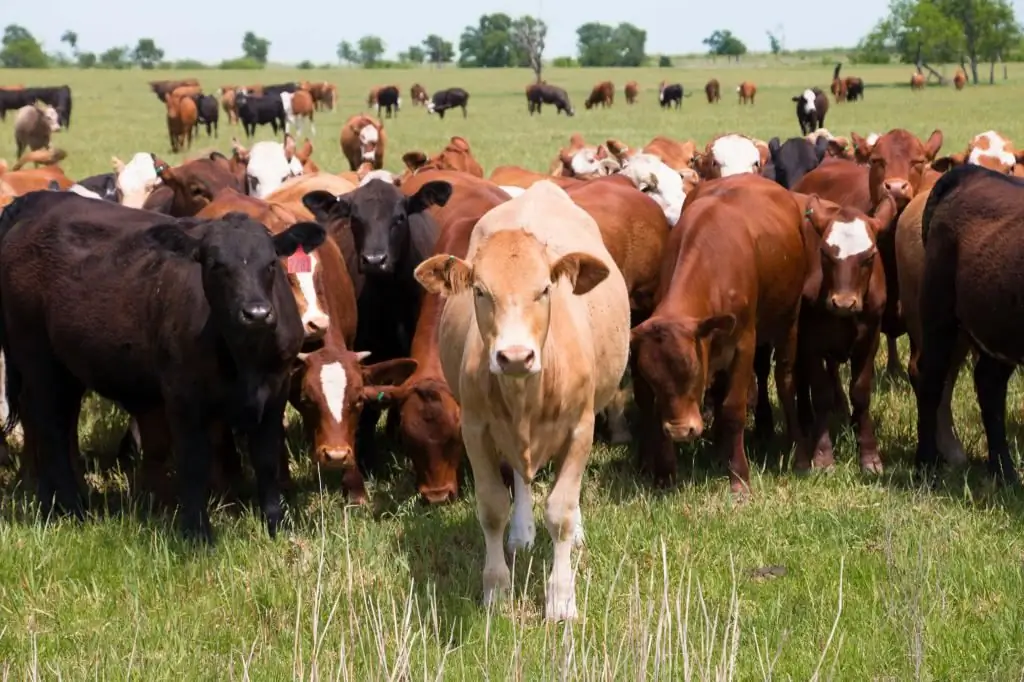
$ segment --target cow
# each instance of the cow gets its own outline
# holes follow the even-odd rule
[[[966,75],[963,70],[958,68],[956,74],[954,75],[953,82],[955,89],[958,91],[962,90],[966,84],[967,80]]]
[[[228,187],[244,192],[244,169],[240,173],[228,158],[216,151],[208,155],[184,163],[173,168],[155,156],[151,155],[153,165],[161,184],[145,198],[142,208],[176,217],[193,216],[210,202],[223,189]]]
[[[676,109],[680,109],[684,93],[683,86],[677,83],[668,85],[663,80],[659,85],[659,104],[662,108],[666,108],[674,103]]]
[[[582,136],[577,133],[571,136],[569,147],[561,149],[558,155],[551,165],[551,175],[586,179],[605,176],[620,170],[620,165],[616,159],[610,155],[605,145],[592,146],[586,144]]]
[[[955,153],[936,159],[932,163],[933,169],[943,172],[953,167],[967,163],[982,166],[1001,173],[1019,175],[1024,172],[1024,167],[1017,164],[1024,164],[1024,151],[1015,151],[1013,142],[1000,133],[994,130],[990,130],[974,136],[968,144],[965,151]]]
[[[422,151],[407,152],[402,158],[407,170],[402,177],[402,182],[406,181],[412,176],[420,172],[428,170],[445,170],[462,172],[480,178],[484,176],[483,169],[473,155],[468,142],[465,138],[458,136],[453,136],[443,150],[429,159]]]
[[[703,179],[712,179],[747,173],[759,174],[769,158],[769,152],[766,144],[763,148],[751,138],[738,134],[724,134],[707,143],[704,153],[693,156],[693,167]]]
[[[712,78],[705,84],[704,89],[706,96],[706,98],[709,104],[720,102],[720,84],[718,80],[714,78]]]
[[[300,135],[304,126],[304,120],[308,120],[312,136],[316,134],[314,117],[315,109],[312,96],[307,90],[299,89],[292,93],[282,92],[280,95],[286,119],[285,128],[286,133],[290,132],[290,128],[294,125],[296,134]]]
[[[697,150],[696,142],[689,140],[682,142],[674,139],[658,135],[638,151],[656,156],[671,169],[685,175],[691,175],[691,165]],[[623,166],[631,156],[635,154],[637,150],[630,149],[627,145],[617,139],[607,139],[606,144],[607,148]]]
[[[149,81],[148,84],[151,90],[158,98],[161,102],[166,103],[167,96],[179,87],[185,87],[190,86],[198,88],[200,84],[198,80],[194,78],[188,78],[179,80],[163,80]]]
[[[530,114],[541,113],[542,104],[550,104],[556,106],[556,113],[564,113],[569,117],[574,116],[575,111],[567,93],[563,88],[542,82],[538,84],[532,84],[526,87],[526,95],[528,102],[528,109]]]
[[[111,158],[117,190],[117,200],[121,205],[131,208],[142,208],[149,196],[160,182],[155,167],[154,157],[151,153],[139,152],[134,155],[127,164],[116,157]]]
[[[878,350],[882,317],[886,306],[886,282],[881,258],[877,256],[876,236],[889,227],[896,213],[895,201],[886,195],[872,218],[853,208],[843,207],[812,195],[807,201],[804,213],[814,230],[804,235],[818,243],[810,250],[813,273],[805,290],[799,324],[796,381],[802,433],[809,438],[806,447],[798,450],[802,457],[793,463],[796,470],[829,469],[834,465],[833,448],[827,421],[835,407],[831,368],[826,367],[826,357],[836,363],[849,361],[851,376],[849,395],[853,410],[851,423],[856,432],[861,470],[867,473],[881,474],[883,467],[870,410],[875,356]]]
[[[114,203],[120,203],[121,194],[117,186],[117,175],[114,173],[103,173],[81,179],[76,184],[93,192],[102,199]]]
[[[297,82],[290,82],[281,84],[267,85],[262,87],[262,92],[263,96],[279,95],[282,93],[294,93],[299,89]]]
[[[744,81],[737,87],[737,91],[739,100],[739,104],[749,104],[753,106],[757,89],[755,84],[749,81]]]
[[[614,84],[610,81],[602,81],[594,86],[591,93],[585,102],[585,108],[588,110],[599,104],[603,107],[608,107],[612,106],[614,99]]]
[[[17,156],[21,157],[26,149],[34,150],[49,148],[52,134],[61,130],[58,114],[54,107],[48,105],[41,107],[37,105],[29,105],[19,109],[15,118],[14,130]]]
[[[704,183],[687,200],[687,206],[666,245],[655,311],[646,321],[632,329],[631,358],[635,398],[640,414],[640,467],[661,483],[673,481],[678,469],[673,441],[694,441],[705,430],[700,405],[706,389],[711,390],[714,415],[712,439],[728,465],[731,492],[742,496],[749,488],[749,471],[743,440],[749,389],[753,382],[756,346],[769,343],[775,350],[775,380],[790,437],[801,449],[793,373],[797,350],[797,328],[803,288],[810,270],[809,251],[802,231],[804,206],[795,196],[770,180],[754,175],[739,175]],[[770,251],[758,247],[771,242]],[[763,421],[759,409],[756,422]]]
[[[235,96],[235,101],[239,119],[242,123],[247,139],[255,135],[256,126],[270,124],[276,137],[280,128],[281,132],[285,132],[285,112],[283,103],[279,94],[256,96],[247,95],[244,91],[238,90]]]
[[[636,81],[630,81],[625,84],[624,91],[627,104],[632,105],[637,101],[639,91],[639,87]]]
[[[59,86],[55,87],[37,87],[13,89],[12,88],[0,89],[0,121],[6,120],[6,111],[17,110],[25,106],[33,105],[38,101],[53,107],[58,112],[58,119],[62,127],[66,129],[70,127],[70,117],[72,101],[70,88],[66,86]]]
[[[245,167],[245,185],[247,194],[257,198],[264,199],[275,191],[290,178],[304,174],[303,166],[297,154],[294,138],[290,134],[286,134],[282,143],[271,141],[261,141],[254,144],[249,150],[239,144],[236,140],[232,139],[235,161]]]
[[[830,88],[837,104],[846,100],[847,94],[847,89],[846,82],[840,76],[840,72],[842,67],[842,63],[837,63],[834,68],[833,77]]]
[[[233,86],[223,86],[220,90],[220,102],[223,109],[228,118],[228,124],[235,125],[239,122],[236,100],[236,92],[237,88]]]
[[[356,114],[349,118],[342,127],[340,141],[342,151],[349,163],[351,171],[355,171],[365,162],[369,162],[373,169],[382,169],[383,165],[386,143],[386,135],[382,123],[370,116],[362,114]]]
[[[547,500],[544,518],[554,545],[554,559],[547,585],[545,615],[548,620],[574,619],[578,616],[570,551],[584,540],[579,500],[582,477],[593,441],[594,415],[615,396],[627,363],[629,310],[625,281],[603,244],[596,223],[553,183],[543,182],[487,212],[474,229],[466,259],[439,253],[418,266],[415,276],[427,291],[447,297],[439,331],[442,368],[462,407],[462,430],[477,492],[478,515],[487,548],[483,574],[484,604],[491,604],[507,592],[512,581],[501,546],[510,506],[500,470],[503,461],[513,469],[515,509],[507,548],[513,552],[531,547],[535,536],[531,485],[539,469],[549,462],[557,464],[557,474]]]
[[[912,74],[910,81],[910,86],[912,90],[923,90],[926,84],[926,78],[922,73],[916,72]]]
[[[792,101],[796,103],[796,113],[802,136],[824,126],[829,104],[828,99],[824,93],[818,88],[805,89],[799,96],[793,96]]]
[[[662,211],[666,222],[666,228],[670,228],[678,222],[687,193],[695,186],[695,173],[689,168],[679,171],[666,164],[658,155],[645,150],[638,153],[625,154],[620,148],[622,168],[621,176],[630,181],[634,187],[654,201]]]
[[[197,109],[197,116],[195,125],[196,131],[196,135],[198,138],[198,129],[200,124],[205,125],[207,136],[218,137],[219,109],[217,98],[212,95],[200,95],[192,96]]]
[[[863,100],[864,92],[864,84],[862,79],[858,77],[846,77],[844,80],[846,94],[845,98],[847,102],[857,101],[859,99]]]
[[[429,96],[425,88],[420,83],[414,83],[410,89],[410,98],[414,106],[425,106],[429,100]]]
[[[198,113],[196,103],[191,96],[177,95],[177,90],[166,97],[166,117],[171,150],[176,153],[192,146],[193,130],[197,127]]]
[[[917,393],[918,421],[916,467],[924,475],[937,470],[937,417],[960,333],[967,334],[979,356],[974,368],[974,383],[987,443],[989,471],[1000,484],[1015,485],[1020,482],[1006,438],[1005,419],[1007,383],[1024,354],[1021,344],[1021,286],[1019,233],[1024,217],[1020,201],[1024,196],[1023,181],[970,163],[947,172],[933,187],[923,213],[922,229],[925,257],[920,304],[922,342]]]
[[[382,108],[385,110],[387,118],[391,118],[393,114],[397,116],[401,106],[400,90],[397,85],[389,85],[380,88],[377,92],[376,104],[377,112],[377,117],[380,118]]]
[[[278,258],[299,251],[312,252],[325,240],[325,230],[315,223],[300,223],[271,238],[263,225],[237,213],[215,221],[178,220],[64,193],[38,192],[18,199],[0,218],[4,247],[0,257],[0,339],[6,362],[7,395],[12,405],[5,432],[20,420],[41,466],[37,494],[46,517],[54,508],[81,518],[84,510],[69,456],[77,442],[75,426],[84,390],[91,390],[122,405],[131,415],[161,410],[170,428],[176,450],[182,525],[186,535],[212,542],[212,531],[206,506],[211,457],[210,424],[224,422],[245,432],[257,480],[259,505],[272,538],[284,517],[277,471],[284,445],[283,419],[291,365],[301,348],[303,334],[299,314]],[[95,294],[86,298],[66,296],[84,286]]]
[[[382,86],[375,86],[370,89],[367,99],[367,107],[371,107],[376,106],[378,97],[378,92]],[[379,117],[379,111],[378,114]]]
[[[773,169],[773,179],[784,188],[792,189],[804,175],[818,167],[824,159],[829,149],[830,141],[823,137],[819,137],[813,144],[804,138],[792,138],[781,144],[778,138],[774,137],[769,142],[769,149],[771,156],[771,165]]]
[[[435,92],[431,100],[427,103],[426,108],[428,114],[437,113],[439,117],[443,119],[445,111],[457,107],[461,107],[464,117],[467,118],[467,105],[469,97],[469,93],[463,89],[457,87],[442,90]]]

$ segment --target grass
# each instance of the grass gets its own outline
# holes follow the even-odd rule
[[[629,450],[596,445],[585,479],[582,502],[588,545],[579,555],[581,620],[570,627],[543,623],[543,581],[551,546],[542,528],[534,551],[517,557],[515,599],[489,613],[480,606],[483,545],[470,490],[465,499],[445,508],[425,509],[415,502],[409,466],[394,447],[392,472],[372,482],[369,508],[345,509],[333,478],[322,481],[303,455],[297,430],[290,439],[300,488],[287,533],[271,542],[253,514],[221,506],[214,515],[220,541],[213,550],[197,550],[178,542],[170,519],[126,502],[114,481],[96,478],[95,517],[85,524],[39,524],[29,497],[9,484],[0,497],[0,680],[13,679],[523,679],[649,679],[1024,680],[1024,544],[1021,495],[993,489],[983,474],[984,439],[968,374],[964,373],[953,404],[960,432],[974,460],[966,474],[950,475],[938,491],[919,491],[908,481],[915,440],[916,408],[907,382],[878,378],[873,407],[887,473],[867,479],[857,471],[855,444],[848,428],[836,437],[837,470],[803,478],[779,469],[776,448],[750,454],[757,463],[751,501],[737,507],[729,499],[722,469],[703,447],[681,450],[683,481],[675,490],[655,491],[636,475]],[[580,110],[576,118],[526,115],[523,71],[199,73],[206,88],[243,79],[269,83],[302,76],[336,81],[342,97],[336,113],[319,115],[314,159],[327,170],[344,168],[336,139],[343,118],[361,107],[370,84],[420,81],[430,89],[459,84],[471,91],[470,117],[439,120],[410,107],[388,125],[388,168],[399,171],[401,152],[438,149],[453,134],[465,135],[486,170],[510,162],[542,170],[572,132],[641,144],[657,133],[705,141],[718,132],[740,130],[765,139],[797,132],[790,96],[808,85],[826,86],[832,70],[827,67],[550,71],[546,79],[566,86]],[[971,136],[991,127],[1023,140],[1016,104],[1024,93],[1024,79],[1012,69],[1010,82],[956,93],[951,88],[909,92],[909,67],[848,67],[868,83],[866,102],[832,107],[827,126],[838,134],[905,127],[922,136],[941,127],[947,150],[961,150]],[[70,83],[75,99],[72,130],[58,136],[72,178],[106,171],[111,156],[152,150],[171,162],[161,106],[144,82],[163,73],[0,72],[0,83]],[[84,449],[103,454],[116,445],[125,418],[108,405],[92,400],[81,425]],[[714,72],[723,82],[723,102],[712,108],[695,95],[679,112],[658,110],[654,88],[663,76],[697,91]],[[591,84],[605,77],[643,85],[640,105],[587,112],[580,106]],[[757,106],[737,107],[732,90],[745,77],[760,84]],[[14,155],[10,119],[0,130],[0,154]],[[228,152],[232,131],[224,124],[219,140],[198,143]],[[1009,405],[1022,405],[1022,383],[1012,382]],[[540,501],[551,479],[543,478],[534,496]]]

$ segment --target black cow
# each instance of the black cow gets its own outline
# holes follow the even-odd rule
[[[864,92],[864,83],[862,79],[858,77],[848,77],[846,80],[847,93],[846,100],[849,101],[863,100]]]
[[[104,200],[116,203],[120,203],[122,198],[122,193],[118,187],[117,182],[117,174],[112,172],[91,176],[79,181],[77,184],[99,194]]]
[[[288,83],[263,86],[263,96],[278,95],[283,92],[294,93],[298,88],[297,84],[293,82]]]
[[[442,120],[446,110],[457,107],[461,107],[465,118],[467,117],[467,105],[469,96],[468,92],[461,88],[449,88],[435,92],[430,102],[427,103],[427,114],[437,113]]]
[[[208,137],[212,136],[216,137],[218,132],[219,112],[219,102],[215,96],[199,94],[192,97],[197,107],[197,118],[195,126],[197,137],[200,124],[204,124]]]
[[[357,295],[357,331],[355,348],[370,351],[377,362],[409,356],[423,292],[416,290],[417,283],[412,273],[421,262],[432,254],[439,230],[435,221],[425,210],[431,206],[445,206],[453,190],[447,181],[426,182],[413,196],[406,197],[392,184],[376,179],[340,197],[319,189],[303,196],[303,203],[330,232],[341,249]],[[361,444],[356,448],[362,462],[373,463],[373,431],[381,413],[378,406],[365,405],[359,431]]]
[[[816,87],[807,89],[800,95],[792,97],[792,101],[796,103],[796,114],[803,136],[825,126],[825,119],[829,106],[828,98],[823,91]]]
[[[211,424],[226,424],[246,434],[257,482],[259,504],[273,538],[283,515],[278,469],[284,450],[283,415],[293,363],[302,349],[303,326],[280,259],[301,248],[309,253],[325,240],[325,229],[314,223],[299,223],[275,236],[244,214],[232,213],[219,220],[175,219],[64,193],[42,191],[25,194],[6,209],[0,219],[0,340],[6,360],[6,386],[11,408],[6,433],[21,419],[26,437],[35,444],[38,464],[38,496],[46,516],[52,509],[82,517],[84,508],[70,461],[82,394],[88,389],[115,401],[131,414],[164,413],[175,448],[183,529],[187,535],[212,541],[207,501],[212,450]],[[95,295],[83,298],[68,293],[87,289]]]
[[[659,93],[659,103],[662,108],[668,108],[673,102],[678,110],[681,106],[681,102],[684,95],[684,90],[681,84],[677,83],[668,85],[661,89]]]
[[[283,103],[279,94],[259,96],[246,95],[239,90],[236,94],[236,106],[239,119],[243,125],[247,138],[251,138],[255,133],[257,125],[271,124],[274,134],[277,135],[279,127],[283,133],[285,126],[285,113]]]
[[[541,113],[542,104],[551,104],[556,106],[556,114],[564,112],[569,117],[574,116],[574,110],[567,93],[563,88],[545,83],[541,83],[530,86],[527,90],[528,107],[530,114]]]
[[[399,89],[394,86],[386,86],[379,89],[377,95],[377,116],[380,117],[382,108],[385,110],[387,119],[392,117],[392,110],[396,115],[400,109],[401,99]]]
[[[57,111],[60,124],[65,129],[69,129],[72,106],[71,90],[67,85],[62,86],[26,88],[22,90],[0,90],[0,121],[6,120],[6,112],[19,109],[24,106],[32,105],[37,99],[53,107]]]
[[[818,167],[826,155],[830,142],[822,136],[813,144],[803,137],[794,137],[781,144],[778,137],[773,137],[768,144],[770,155],[770,160],[761,175],[769,177],[786,189],[792,189],[803,176]],[[772,175],[768,176],[770,167]]]

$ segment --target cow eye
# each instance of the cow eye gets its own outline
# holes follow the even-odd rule
[[[481,299],[485,297],[485,294],[481,287],[475,286],[473,287],[474,295],[477,298],[481,298]]]
[[[537,297],[538,302],[548,296],[550,292],[551,287],[550,283],[541,290]]]
[[[191,192],[192,196],[199,196],[203,195],[204,191],[201,186],[196,185],[191,188]]]

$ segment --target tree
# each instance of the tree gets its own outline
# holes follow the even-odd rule
[[[608,25],[596,22],[590,22],[577,28],[577,44],[580,65],[586,67],[639,66],[645,62],[646,58],[645,50],[646,32],[629,23],[623,23],[614,28]]]
[[[528,15],[526,15],[515,20],[512,25],[512,37],[521,55],[525,57],[534,73],[537,83],[540,83],[543,66],[542,57],[544,52],[547,29],[545,22]]]
[[[131,54],[131,58],[141,69],[151,69],[164,58],[164,51],[156,46],[155,42],[149,38],[140,38],[137,45]]]
[[[381,38],[372,35],[368,35],[359,39],[357,48],[361,64],[365,67],[372,67],[378,62],[385,52],[385,45]]]
[[[409,47],[405,54],[408,62],[418,64],[422,64],[426,59],[426,53],[423,47],[414,45]]]
[[[728,30],[716,30],[707,38],[702,41],[709,49],[709,54],[716,56],[726,56],[731,61],[734,57],[738,60],[739,57],[747,52],[747,46]]]
[[[513,37],[513,22],[509,15],[502,13],[481,16],[477,26],[467,26],[460,37],[459,52],[459,66],[471,68],[498,68],[516,65],[516,47]]]
[[[435,34],[431,34],[422,43],[426,53],[426,57],[429,62],[433,64],[438,65],[452,62],[454,58],[454,48],[452,43]]]
[[[629,23],[621,23],[613,30],[613,42],[617,55],[615,66],[626,67],[638,67],[644,64],[646,57],[645,51],[646,35],[645,31]]]
[[[346,41],[342,41],[338,46],[337,53],[339,60],[352,64],[360,64],[360,57],[350,42]]]
[[[60,41],[68,44],[73,54],[77,55],[78,53],[77,47],[78,41],[78,34],[71,30],[67,30],[61,35]]]
[[[86,69],[94,68],[97,63],[97,56],[91,52],[80,52],[76,54],[79,68]]]
[[[768,30],[767,35],[769,39],[770,46],[770,50],[773,55],[777,56],[781,53],[782,49],[781,41],[776,35],[769,31]]]
[[[124,69],[129,67],[130,63],[127,59],[130,49],[126,46],[118,46],[109,48],[99,56],[99,63],[103,68],[118,69]]]
[[[271,44],[269,40],[256,36],[252,31],[248,31],[243,35],[242,49],[244,56],[257,62],[262,65],[266,64],[268,58],[269,48]]]
[[[41,45],[28,30],[19,25],[11,24],[4,29],[3,37],[0,41],[0,66],[7,68],[46,68],[49,64],[49,60]]]

